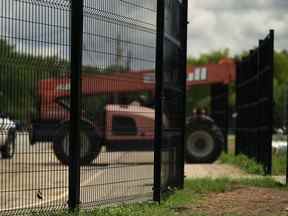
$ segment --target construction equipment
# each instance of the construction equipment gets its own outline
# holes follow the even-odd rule
[[[82,165],[91,163],[97,156],[101,150],[101,146],[105,146],[107,151],[147,151],[153,149],[154,135],[154,125],[155,113],[153,108],[153,104],[155,81],[155,71],[147,70],[145,71],[133,71],[107,74],[103,73],[82,74],[82,95],[81,138],[82,140],[80,157]],[[38,86],[38,117],[32,121],[32,127],[31,144],[41,141],[52,141],[55,154],[62,163],[67,164],[69,156],[69,140],[70,80],[68,75],[61,77],[56,77],[39,81]],[[209,163],[215,161],[221,153],[223,145],[224,139],[222,132],[213,120],[205,113],[195,113],[187,118],[186,154],[187,162],[198,163]],[[235,65],[232,60],[227,59],[215,64],[209,64],[202,67],[188,67],[187,72],[187,90],[191,89],[194,85],[207,85],[219,83],[227,84],[235,79]],[[164,116],[164,124],[169,125],[169,120]],[[83,101],[89,101],[85,104]],[[132,93],[133,97],[129,97]]]

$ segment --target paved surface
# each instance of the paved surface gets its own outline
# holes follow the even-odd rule
[[[29,146],[29,140],[27,134],[18,134],[17,139],[17,153],[13,159],[7,160],[0,159],[0,207],[1,211],[25,208],[39,208],[57,206],[66,206],[68,197],[68,167],[60,164],[54,155],[51,143],[39,143],[33,146]],[[153,177],[153,152],[143,152],[139,153],[133,152],[126,152],[108,153],[104,151],[93,162],[91,166],[86,166],[81,168],[81,204],[86,205],[93,203],[104,203],[112,200],[115,201],[128,197],[146,194],[151,197]]]
[[[68,192],[68,170],[67,166],[61,165],[54,155],[52,148],[51,143],[39,143],[33,146],[29,145],[28,135],[23,133],[17,135],[17,153],[13,159],[9,160],[0,160],[0,211],[27,208],[62,207],[67,206]],[[81,168],[81,201],[82,205],[86,205],[98,203],[103,204],[112,201],[120,201],[127,197],[127,198],[145,194],[150,198],[152,197],[153,169],[153,152],[126,152],[108,153],[103,151],[91,166],[86,166]],[[210,177],[212,178],[225,177],[237,178],[242,177],[254,177],[233,166],[222,164],[194,164],[185,166],[185,175],[189,178],[197,178]],[[283,179],[283,178],[277,177],[277,179]]]

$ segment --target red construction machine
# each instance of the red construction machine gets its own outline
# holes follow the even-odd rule
[[[148,151],[153,149],[155,113],[153,107],[153,103],[155,83],[155,73],[148,70],[146,71],[130,71],[128,72],[103,74],[99,73],[85,74],[82,75],[82,95],[81,140],[82,138],[80,156],[82,165],[90,164],[97,156],[104,145],[107,151]],[[70,80],[69,76],[62,76],[39,81],[38,86],[38,111],[37,118],[32,121],[32,125],[31,144],[43,141],[53,142],[53,148],[56,156],[63,164],[67,164],[69,156],[69,138]],[[198,163],[209,163],[215,161],[221,153],[224,141],[224,137],[216,123],[207,115],[200,114],[187,117],[187,122],[186,151],[187,162]],[[196,85],[206,85],[219,83],[228,84],[235,79],[235,65],[233,60],[226,59],[216,64],[208,64],[202,67],[188,67],[187,72],[187,91]],[[170,124],[164,115],[164,124]]]

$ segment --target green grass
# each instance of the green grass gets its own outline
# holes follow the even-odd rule
[[[286,175],[287,154],[286,150],[282,150],[277,152],[274,151],[272,155],[272,175],[280,176],[285,175]],[[234,165],[239,166],[238,164],[239,160],[243,160],[247,161],[246,158],[241,158],[235,159],[233,155],[234,153],[235,155],[235,135],[229,135],[228,138],[228,147],[229,153],[230,155],[225,154],[221,157],[220,161],[226,161],[223,163],[229,163]],[[284,140],[286,139],[285,135],[284,138],[280,135],[274,135],[272,139],[276,141],[279,140]],[[258,174],[258,171],[254,173],[254,167],[251,173],[256,174]],[[249,171],[251,167],[251,166],[251,162],[249,166]],[[252,165],[253,168],[254,166],[255,165]],[[260,173],[262,173],[262,169],[261,171]],[[258,169],[259,168],[255,169],[258,170]]]
[[[232,180],[227,178],[215,179],[214,180],[207,178],[201,179],[189,180],[185,181],[185,189],[176,192],[169,196],[160,204],[150,202],[134,204],[130,204],[122,205],[114,207],[106,207],[98,208],[92,211],[88,212],[81,211],[79,216],[178,216],[182,216],[186,215],[193,216],[205,216],[205,214],[196,214],[188,210],[189,214],[185,210],[185,206],[195,204],[205,197],[205,195],[211,192],[223,192],[230,191],[237,186],[246,186],[263,187],[276,188],[282,190],[286,190],[286,188],[280,184],[275,182],[272,178],[264,177],[263,178]],[[51,214],[48,216],[72,216],[77,214],[61,212],[63,213],[57,213]]]
[[[264,171],[262,166],[253,160],[244,155],[237,155],[237,156],[230,154],[223,153],[219,159],[221,163],[224,163],[234,165],[240,168],[246,172],[250,174],[264,175]]]
[[[279,152],[273,152],[272,157],[272,175],[280,176],[282,175],[286,175],[287,154],[286,151],[281,151]]]

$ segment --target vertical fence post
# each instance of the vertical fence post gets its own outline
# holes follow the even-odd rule
[[[184,147],[185,143],[186,123],[186,96],[187,70],[187,28],[188,22],[187,18],[188,10],[188,0],[183,0],[181,11],[182,14],[181,17],[181,60],[183,60],[181,63],[182,67],[181,72],[185,73],[181,76],[181,83],[182,89],[181,89],[183,96],[183,105],[182,103],[183,109],[183,113],[181,117],[182,127],[181,137],[179,149],[179,153],[178,157],[175,157],[179,160],[177,161],[178,165],[178,171],[177,176],[178,174],[178,180],[177,184],[179,189],[183,189],[184,187],[184,176],[185,156],[185,152]]]
[[[81,80],[82,54],[83,30],[83,0],[72,0],[71,3],[71,54],[71,95],[70,130],[70,135],[69,156],[70,154],[69,163],[69,202],[68,200],[69,209],[73,211],[79,207],[80,197],[80,132],[80,112]]]
[[[228,143],[229,115],[229,88],[227,84],[213,84],[211,87],[210,96],[211,94],[211,116],[217,125],[221,130],[223,134],[224,138],[224,144],[223,149],[227,154],[228,150]]]
[[[162,84],[163,76],[163,59],[164,37],[164,7],[165,0],[157,0],[157,31],[156,54],[156,74],[155,105],[155,128],[154,151],[154,183],[153,200],[159,202],[161,198],[161,158],[162,136],[162,112],[163,114],[162,106],[163,88]]]
[[[269,130],[270,134],[269,139],[268,153],[269,151],[268,157],[269,155],[267,166],[267,174],[271,175],[272,173],[272,144],[273,138],[274,110],[274,90],[273,86],[274,70],[274,30],[270,30],[269,35],[270,38],[269,43],[269,48],[268,57],[271,69],[270,67],[269,80],[270,80],[269,91],[269,98],[270,104],[269,109],[270,107],[269,114],[270,112],[269,119]]]
[[[240,64],[241,64],[240,60],[237,60],[236,63],[236,72],[235,87],[236,91],[235,110],[236,115],[235,118],[235,129],[234,127],[235,135],[235,155],[241,154],[240,153],[240,122],[238,117],[240,109],[239,111],[239,107],[240,103],[239,98],[239,92],[240,74],[241,70],[240,69]]]

